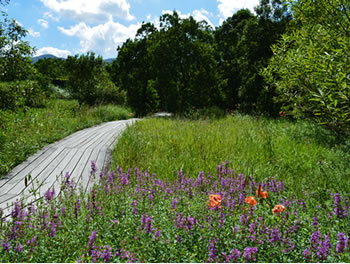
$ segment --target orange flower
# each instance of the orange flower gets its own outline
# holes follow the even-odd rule
[[[207,203],[210,208],[218,207],[220,208],[221,206],[220,205],[222,200],[222,196],[220,195],[210,194],[209,197],[209,201],[207,201]]]
[[[274,209],[272,209],[273,214],[278,214],[284,211],[285,209],[286,208],[282,205],[278,204],[279,205],[275,205]]]
[[[129,116],[133,116],[133,113],[131,112],[130,111]]]
[[[251,196],[247,196],[249,197],[246,197],[245,201],[248,205],[255,206],[257,204],[257,200],[256,202],[255,197]]]
[[[264,199],[268,197],[268,195],[267,191],[263,191],[261,187],[261,185],[260,183],[256,192],[256,194],[258,198],[260,197]]]

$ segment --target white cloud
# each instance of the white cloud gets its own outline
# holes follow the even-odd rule
[[[43,27],[43,28],[47,29],[48,27],[48,21],[47,21],[43,19],[39,19],[38,18],[37,23]]]
[[[91,23],[105,23],[110,20],[114,17],[118,17],[127,20],[132,20],[135,18],[129,13],[130,8],[130,4],[125,0],[62,0],[41,0],[45,6],[49,8],[55,12],[59,15],[69,19],[75,20],[80,22]]]
[[[202,8],[199,10],[195,10],[191,13],[193,14],[188,13],[186,14],[182,14],[180,11],[176,10],[176,12],[180,15],[178,16],[182,19],[190,18],[188,17],[193,16],[194,19],[199,22],[204,20],[205,21],[212,27],[215,28],[215,27],[208,17],[213,15],[208,12],[208,11]],[[163,16],[165,14],[173,14],[173,11],[171,10],[163,10],[162,12]]]
[[[232,16],[233,14],[234,13],[240,9],[244,8],[248,8],[251,12],[254,12],[254,7],[258,5],[259,4],[259,0],[217,0],[218,4],[218,7],[220,14],[219,16],[221,17],[220,21],[222,22],[222,19],[226,19],[228,17]]]
[[[128,27],[121,24],[110,19],[107,23],[98,25],[93,27],[88,26],[85,22],[81,22],[78,24],[67,29],[62,27],[58,27],[59,30],[66,35],[78,37],[80,40],[80,52],[84,53],[89,51],[93,51],[97,54],[101,55],[105,57],[113,57],[117,55],[117,47],[123,43],[126,39],[130,38],[134,38],[138,29],[141,25],[140,23],[132,24]]]
[[[41,37],[40,36],[40,32],[36,32],[32,29],[29,29],[28,31],[29,35],[35,38]]]
[[[59,22],[59,18],[54,16],[50,11],[49,12],[45,12],[43,16],[44,16],[45,19],[51,19],[57,22],[58,20]]]
[[[36,56],[38,56],[46,54],[51,54],[57,57],[64,58],[65,58],[69,55],[71,55],[71,52],[68,50],[63,50],[52,47],[42,47],[44,48],[40,48],[36,53]]]
[[[194,10],[193,12],[193,16],[195,20],[200,21],[204,20],[205,21],[212,27],[215,28],[215,27],[208,17],[209,16],[210,16],[209,12],[206,10],[202,8],[200,9],[202,10]]]

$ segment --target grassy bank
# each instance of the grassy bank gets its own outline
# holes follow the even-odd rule
[[[327,189],[349,192],[350,162],[349,146],[341,145],[336,146],[337,138],[325,130],[313,124],[306,122],[291,122],[283,119],[275,120],[245,116],[232,116],[217,120],[200,120],[194,121],[178,120],[150,119],[138,122],[135,126],[128,129],[119,140],[113,154],[114,166],[120,165],[124,168],[135,167],[155,173],[162,178],[173,179],[177,178],[177,171],[182,170],[184,174],[190,177],[197,177],[199,171],[213,171],[220,162],[228,161],[229,165],[239,173],[252,176],[259,181],[272,177],[282,180],[296,192],[300,193],[304,190],[310,190],[322,192]]]
[[[44,146],[60,139],[78,130],[98,124],[102,122],[129,118],[130,109],[111,105],[94,107],[90,108],[85,106],[79,107],[78,101],[68,100],[49,100],[44,108],[29,108],[25,110],[20,110],[16,112],[4,111],[0,111],[0,177],[8,172],[18,164],[22,162],[29,156]]]

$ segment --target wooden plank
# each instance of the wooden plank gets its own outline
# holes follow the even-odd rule
[[[0,192],[7,191],[6,189],[7,189],[6,185],[14,183],[17,183],[23,179],[23,175],[27,175],[28,174],[37,166],[37,162],[44,159],[54,152],[56,150],[52,148],[51,149],[47,149],[44,151],[40,151],[35,154],[24,162],[22,163],[13,170],[4,178],[0,180]]]
[[[78,185],[80,184],[80,180],[82,172],[86,165],[89,161],[92,150],[86,149],[80,159],[77,165],[74,169],[71,174],[71,179]]]
[[[97,126],[99,127],[94,127],[94,129],[88,131],[88,132],[83,139],[79,140],[80,141],[76,141],[70,146],[73,148],[77,148],[84,147],[87,143],[91,142],[94,138],[95,137],[100,134],[100,130],[101,132],[105,126]]]
[[[61,145],[65,147],[72,148],[76,148],[76,145],[83,141],[93,133],[93,134],[96,133],[97,128],[96,127],[85,129],[79,132],[84,132],[82,133],[77,134],[79,133],[77,132],[73,134],[73,135],[71,138],[62,140]]]
[[[68,151],[67,149],[62,149],[62,151],[59,151],[61,148],[57,150],[57,155],[52,155],[53,158],[48,160],[47,162],[43,167],[43,169],[37,169],[39,170],[34,169],[31,174],[33,180],[29,182],[28,186],[32,186],[36,190],[38,189],[40,185],[44,184],[45,180],[49,177],[50,177],[51,173],[64,158],[66,155]],[[20,181],[11,191],[11,193],[17,193],[19,194],[23,192],[27,188],[24,183],[24,181]],[[44,161],[43,164],[45,163]]]
[[[19,177],[15,179],[18,180],[13,184],[11,188],[8,188],[7,192],[10,192],[14,194],[19,194],[21,190],[21,187],[24,186],[24,177],[28,175],[29,174],[31,174],[32,178],[32,180],[27,184],[29,185],[36,182],[36,176],[40,174],[40,172],[44,170],[63,150],[63,148],[56,148],[46,159],[40,160],[36,160],[35,163],[34,169],[27,174],[21,174],[17,176]],[[13,190],[15,189],[16,191]]]
[[[89,185],[92,186],[93,182],[95,182],[95,181],[98,176],[99,175],[95,175],[94,179],[93,176],[91,174],[91,161],[92,161],[96,162],[97,159],[99,154],[99,150],[95,149],[96,150],[92,150],[90,157],[87,163],[83,169],[82,172],[81,177],[81,181],[82,191],[85,193],[90,190]]]
[[[65,176],[69,169],[68,165],[69,163],[77,153],[77,149],[69,149],[69,152],[61,162],[55,169],[51,174],[51,181],[47,180],[45,184],[42,186],[42,190],[55,189],[57,195],[58,194],[59,194],[62,181],[63,181]],[[54,180],[52,182],[52,180],[54,176]]]
[[[107,142],[109,138],[114,137],[115,137],[115,132],[116,128],[112,127],[108,129],[103,130],[105,131],[103,132],[101,132],[100,136],[93,139],[95,140],[92,141],[88,144],[86,144],[86,148],[92,148],[92,149],[96,148],[100,148],[104,146],[106,140]]]

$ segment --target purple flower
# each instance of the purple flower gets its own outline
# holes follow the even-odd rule
[[[153,236],[153,239],[158,240],[160,236],[161,232],[161,230],[156,229],[156,230]]]
[[[322,241],[320,241],[319,246],[317,248],[317,255],[320,260],[326,260],[329,254],[330,254],[331,244],[331,243],[327,235],[324,235],[324,240]]]
[[[22,244],[18,243],[17,242],[15,249],[14,248],[15,251],[20,253],[21,251],[22,253],[23,248]]]
[[[217,256],[216,244],[217,240],[209,240],[210,243],[209,248],[208,262],[216,262]]]
[[[55,237],[56,229],[56,224],[54,222],[50,222],[50,233],[49,233],[51,237]]]
[[[334,215],[335,215],[339,218],[344,218],[348,216],[348,213],[347,208],[343,208],[341,204],[341,195],[339,193],[335,193],[334,196],[334,207],[335,205],[334,211]]]
[[[176,198],[172,200],[172,204],[171,205],[172,209],[176,209],[176,206],[178,202],[178,201]]]
[[[107,246],[104,246],[104,248],[105,248],[103,252],[102,257],[105,263],[109,263],[110,262],[111,254],[111,247]]]
[[[305,260],[309,260],[311,258],[312,254],[310,250],[310,248],[306,249],[305,249],[303,253],[303,255],[305,259]]]
[[[185,228],[188,230],[192,230],[193,226],[197,223],[197,220],[193,217],[189,216],[188,215],[186,224]]]
[[[92,247],[96,239],[96,231],[94,231],[96,230],[92,231],[91,236],[89,238],[88,246],[87,246],[88,248]]]
[[[145,233],[150,233],[153,231],[152,222],[154,222],[153,217],[154,216],[148,216],[148,214],[144,215],[142,215],[141,218],[141,224],[144,229],[147,232]]]
[[[346,238],[344,233],[338,233],[337,238],[338,238],[338,242],[336,246],[336,252],[338,253],[342,253],[347,246],[348,242],[348,238]]]
[[[11,213],[11,216],[14,218],[16,218],[20,216],[21,212],[21,210],[20,203],[16,201],[14,205],[14,207]]]
[[[6,242],[2,243],[2,245],[3,251],[8,252],[11,248],[10,243]]]
[[[314,232],[313,232],[311,236],[310,241],[312,248],[317,248],[315,247],[319,244],[320,238],[321,235],[319,230],[318,230]]]
[[[75,216],[76,219],[78,217],[78,213],[80,209],[80,199],[78,199],[75,204],[74,212]]]
[[[55,194],[55,190],[53,188],[50,192],[50,189],[48,189],[45,194],[44,197],[45,195],[45,200],[48,202],[52,200]]]
[[[281,240],[281,236],[280,231],[276,228],[272,229],[271,228],[271,232],[269,241],[272,243],[276,242]]]
[[[230,252],[230,258],[231,262],[234,262],[240,257],[241,253],[238,249],[232,249]]]
[[[97,169],[95,161],[92,160],[91,163],[91,172],[92,174],[96,173]]]
[[[312,221],[311,225],[317,229],[319,224],[318,221],[317,217],[313,217],[312,220]]]
[[[243,214],[240,216],[240,223],[244,225],[248,222],[248,216]]]
[[[244,250],[243,256],[246,262],[252,261],[256,262],[256,260],[258,249],[255,247],[246,247]]]
[[[241,253],[238,249],[233,249],[229,252],[231,253],[228,255],[224,252],[222,252],[222,254],[224,257],[224,262],[227,263],[237,262],[237,259],[240,257]]]

